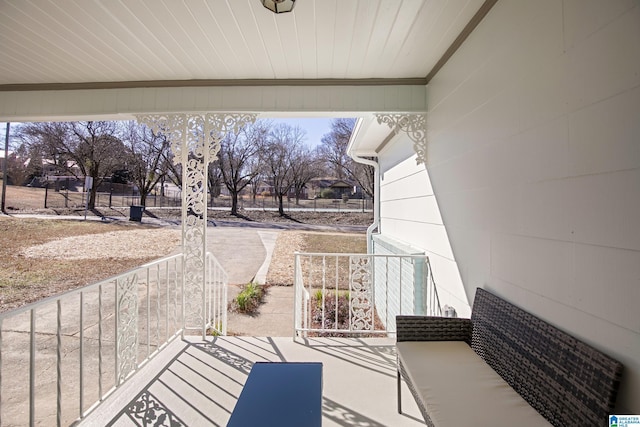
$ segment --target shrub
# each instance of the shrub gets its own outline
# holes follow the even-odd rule
[[[262,302],[264,294],[264,291],[263,287],[253,282],[251,282],[246,285],[232,302],[232,306],[231,309],[242,313],[249,314],[255,312],[258,307]]]
[[[319,310],[320,309],[322,308],[323,295],[323,291],[320,289],[319,289],[314,292],[314,297],[316,301],[316,304]]]
[[[220,336],[220,332],[217,332],[222,329],[222,322],[217,322],[217,323],[214,328],[213,326],[212,326],[207,329],[207,335],[209,336],[213,336],[215,337]]]
[[[331,199],[335,198],[335,194],[333,190],[329,188],[325,188],[327,189],[323,189],[320,193],[320,198],[327,199]]]
[[[341,329],[348,328],[349,316],[349,292],[339,292],[336,305],[336,294],[328,291],[324,299],[324,320],[322,309],[323,308],[322,291],[320,290],[314,293],[316,309],[312,312],[312,320],[316,326],[320,326],[326,329]],[[336,323],[336,313],[338,322]]]

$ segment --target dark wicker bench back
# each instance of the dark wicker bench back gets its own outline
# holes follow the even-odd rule
[[[613,359],[542,320],[488,292],[478,287],[476,294],[471,318],[473,324],[472,347],[493,369],[533,407],[555,426],[581,425],[606,425],[608,414],[612,414],[623,365]]]

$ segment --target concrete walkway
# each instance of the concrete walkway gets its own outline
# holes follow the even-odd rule
[[[225,228],[230,227],[238,229],[259,229],[279,231],[285,230],[314,231],[343,232],[352,233],[365,232],[369,226],[363,225],[328,225],[310,224],[290,222],[258,222],[208,219],[208,227]],[[84,217],[79,215],[52,215],[30,214],[4,214],[0,213],[0,216],[6,216],[20,218],[54,219],[61,220],[84,220]],[[181,219],[161,218],[155,218],[143,215],[142,224],[148,224],[160,226],[181,226]],[[86,220],[97,221],[118,222],[129,222],[128,217],[118,216],[107,216],[103,217],[91,215],[88,215]]]
[[[253,280],[261,270],[265,270],[264,266],[266,258],[270,260],[278,233],[277,231],[235,227],[207,227],[207,248],[218,260],[229,276],[229,284],[236,285],[246,284]],[[266,279],[266,270],[263,275]],[[266,246],[263,240],[267,241]]]
[[[252,281],[261,284],[265,283],[268,270],[279,231],[273,230],[238,227],[208,227],[208,248],[217,258],[229,275],[229,300],[234,299],[241,290],[241,286]],[[293,337],[293,287],[283,287],[275,286],[270,287],[264,301],[256,315],[249,315],[237,313],[228,313],[228,330],[230,334],[252,336]]]
[[[263,304],[260,306],[256,315],[249,315],[237,313],[228,313],[228,334],[233,335],[258,336],[285,337],[293,337],[294,290],[292,286],[273,286],[269,288]]]
[[[229,276],[228,299],[233,300],[241,290],[241,286],[253,281],[263,285],[266,281],[266,277],[279,231],[275,230],[237,227],[208,227],[208,250],[215,255]],[[253,336],[274,336],[293,337],[293,287],[271,287],[256,316],[236,313],[228,313],[228,330],[230,334]]]

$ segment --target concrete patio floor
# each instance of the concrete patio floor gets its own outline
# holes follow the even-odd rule
[[[404,383],[403,386],[403,414],[398,414],[396,408],[396,377],[394,340],[387,338],[348,339],[344,338],[312,338],[295,342],[292,338],[218,337],[204,342],[198,337],[188,337],[184,340],[176,340],[110,396],[79,424],[85,426],[105,425],[116,426],[152,425],[164,416],[163,425],[184,426],[223,426],[227,424],[253,363],[258,361],[323,362],[323,426],[417,426],[424,425],[417,407]]]

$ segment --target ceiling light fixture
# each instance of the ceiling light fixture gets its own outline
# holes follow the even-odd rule
[[[296,0],[261,0],[264,7],[268,9],[277,14],[280,13],[290,12],[293,10]]]

